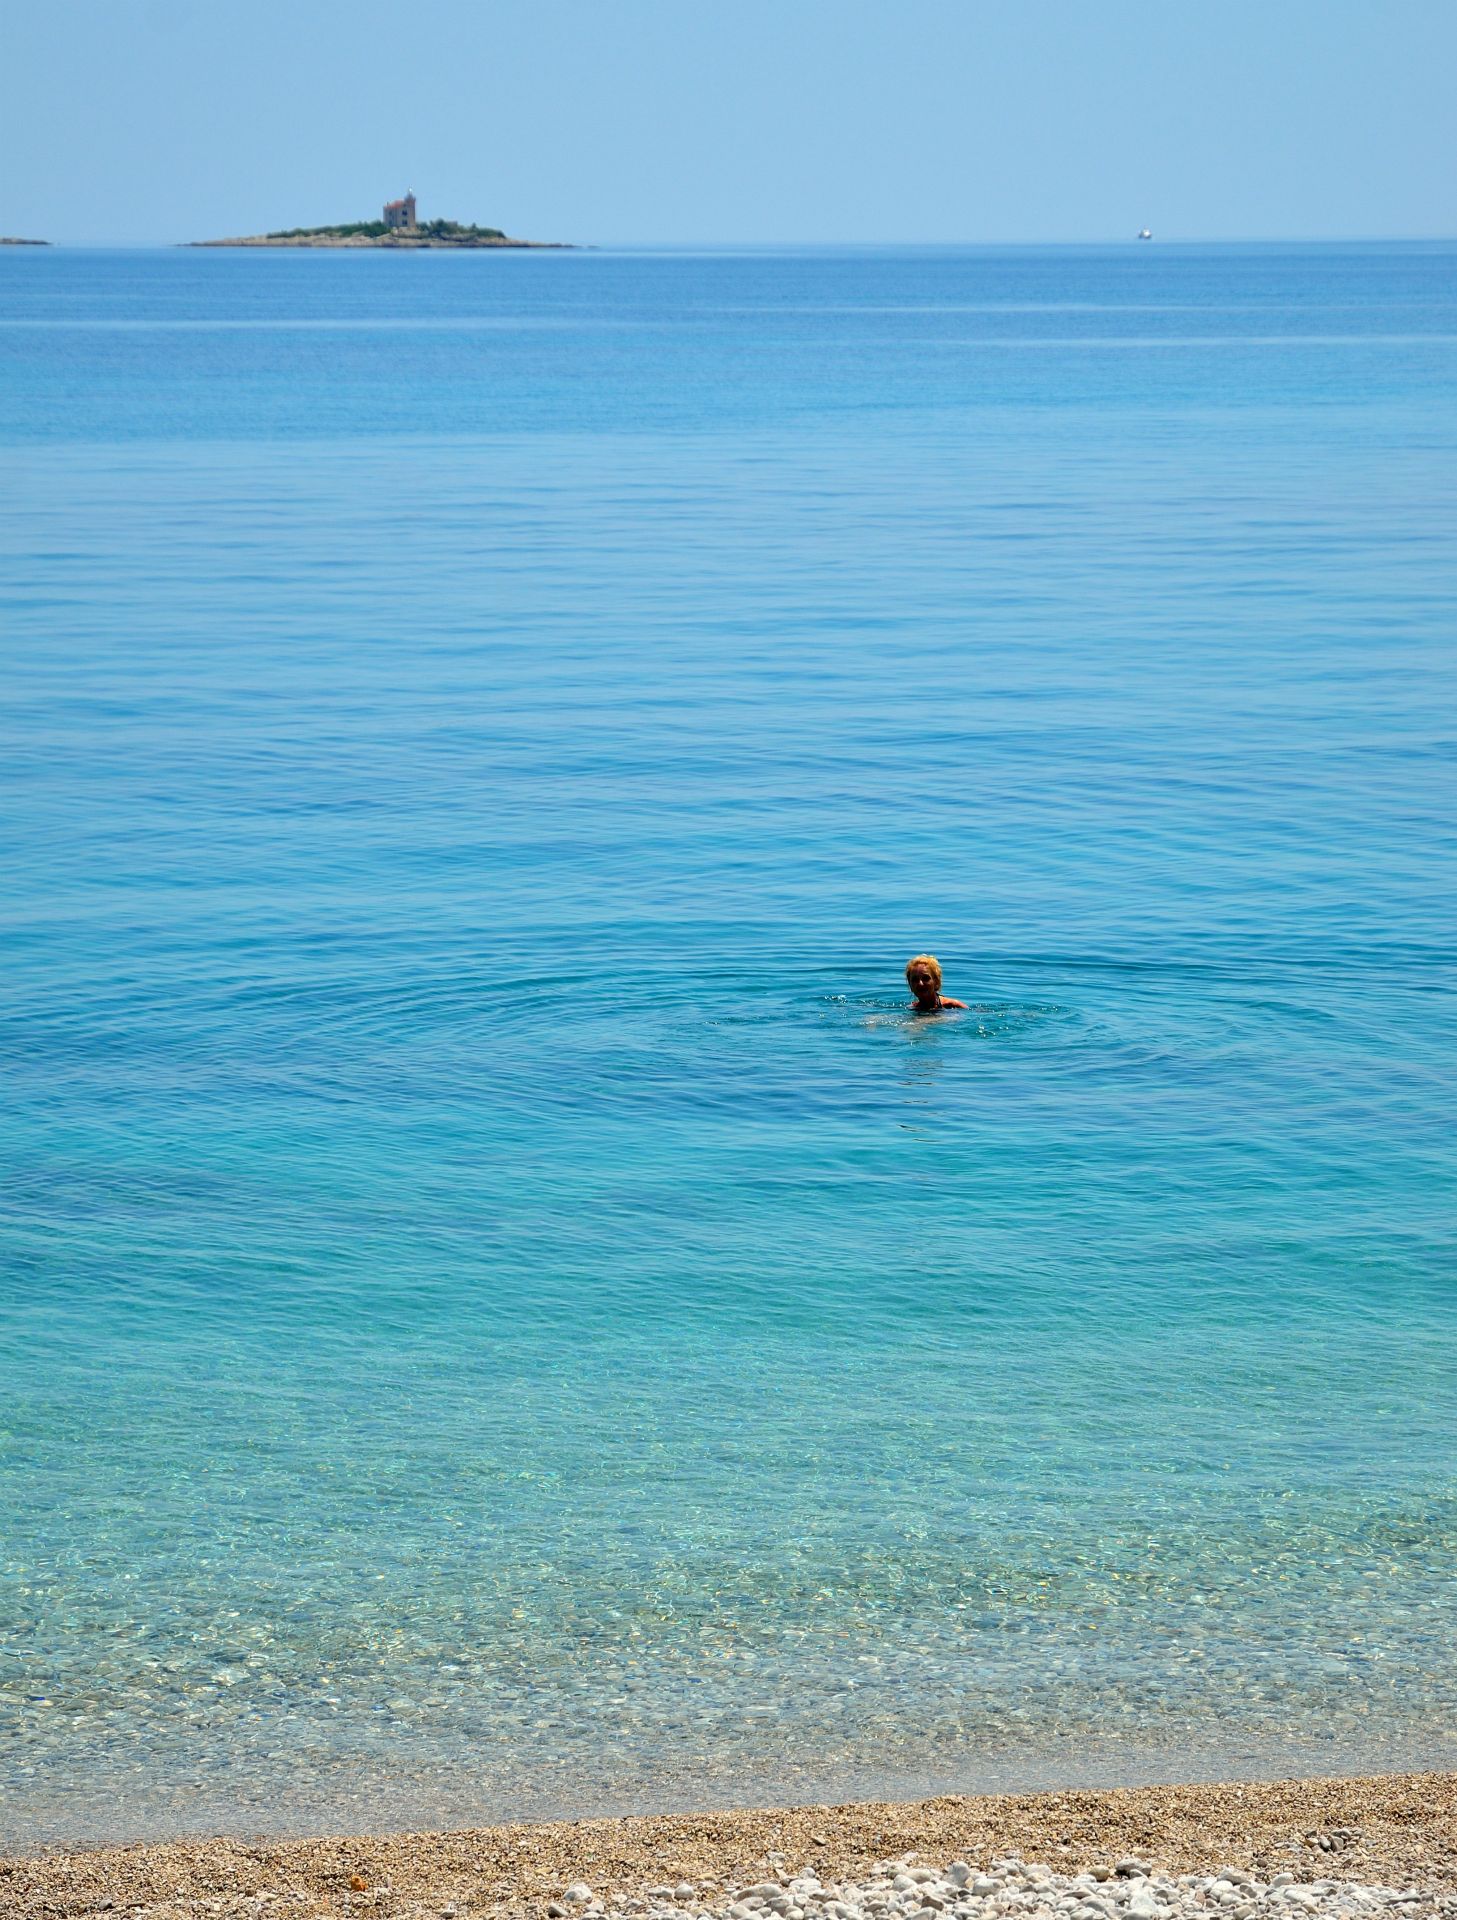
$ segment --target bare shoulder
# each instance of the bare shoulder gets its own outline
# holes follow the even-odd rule
[[[940,1005],[942,1009],[951,1010],[967,1010],[969,1004],[957,998],[941,996]]]

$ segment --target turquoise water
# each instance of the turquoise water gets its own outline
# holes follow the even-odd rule
[[[0,1817],[8,1840],[359,1826],[953,1788],[1457,1763],[1457,1289],[1451,608],[1457,579],[1457,248],[1145,249],[498,257],[58,253],[0,259],[5,926],[0,1319]],[[908,1019],[900,967],[929,947],[968,1014]]]

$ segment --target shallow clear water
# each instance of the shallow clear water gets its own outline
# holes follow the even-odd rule
[[[0,259],[4,714],[0,1352],[0,1791],[8,1840],[427,1821],[944,1788],[1457,1762],[1457,1302],[1451,604],[1457,584],[1457,249],[1150,249],[495,257],[61,253]],[[908,1019],[900,966],[930,947],[970,1013]]]

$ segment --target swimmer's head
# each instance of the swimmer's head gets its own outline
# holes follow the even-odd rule
[[[935,1005],[939,999],[942,981],[942,970],[939,962],[934,956],[923,954],[914,957],[908,962],[905,971],[908,984],[918,1003],[925,1006]]]

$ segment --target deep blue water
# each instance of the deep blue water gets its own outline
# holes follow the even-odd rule
[[[1163,248],[518,256],[17,252],[0,257],[3,611],[0,1334],[0,1818],[9,1841],[214,1827],[269,1830],[1063,1782],[1457,1763],[1457,1224],[1453,1196],[1457,248]],[[901,966],[933,950],[966,1015],[908,1018]]]

